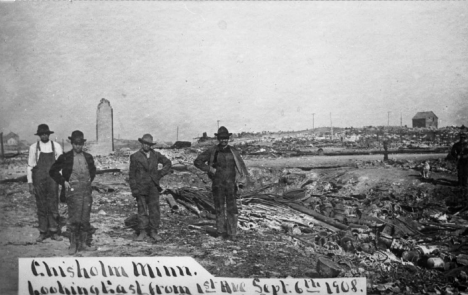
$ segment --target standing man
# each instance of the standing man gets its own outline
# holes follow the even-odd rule
[[[160,225],[160,210],[159,191],[160,189],[159,182],[162,177],[169,173],[172,166],[171,161],[159,152],[153,150],[152,147],[155,143],[151,134],[145,134],[142,138],[138,138],[141,144],[141,149],[130,156],[129,182],[132,194],[136,199],[138,207],[138,222],[139,234],[135,241],[143,241],[147,236],[147,230],[150,237],[157,242],[161,240],[157,233]],[[158,170],[158,164],[163,164],[162,170]]]
[[[460,129],[459,139],[460,138],[458,142],[453,145],[450,153],[451,157],[457,161],[458,179],[458,185],[463,187],[464,189],[468,189],[468,148],[467,135],[467,131],[464,125]]]
[[[216,222],[218,235],[230,239],[235,240],[237,231],[237,217],[238,211],[236,201],[237,183],[248,182],[248,172],[246,166],[239,153],[234,147],[229,146],[229,139],[232,134],[228,132],[227,128],[221,126],[215,135],[220,143],[208,149],[199,155],[194,161],[194,165],[201,170],[207,172],[209,177],[212,181],[212,189],[216,213]]]
[[[385,137],[383,141],[384,155],[384,161],[388,161],[388,149],[389,141],[387,137],[386,138]]]
[[[78,251],[91,251],[96,250],[92,247],[88,247],[87,242],[91,229],[90,220],[90,216],[92,201],[92,192],[91,183],[94,179],[96,174],[96,169],[92,155],[83,151],[84,142],[86,141],[82,132],[78,130],[73,132],[70,138],[73,148],[72,150],[60,156],[52,166],[49,172],[51,177],[58,183],[65,186],[68,211],[68,216],[67,227],[70,233],[70,240],[69,255],[75,254]]]
[[[49,237],[53,240],[61,241],[62,239],[59,235],[58,190],[58,186],[49,175],[49,169],[55,161],[62,153],[62,147],[57,143],[49,140],[49,135],[55,132],[49,130],[48,124],[40,124],[35,135],[39,136],[40,140],[30,146],[27,171],[27,177],[30,194],[35,196],[36,201],[40,235],[35,242],[41,242]]]

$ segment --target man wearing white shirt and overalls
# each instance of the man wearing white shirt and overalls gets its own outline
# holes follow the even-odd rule
[[[35,242],[41,242],[49,237],[53,240],[60,241],[63,239],[58,235],[59,225],[58,200],[58,185],[49,175],[49,169],[55,161],[63,152],[62,147],[56,142],[49,140],[49,136],[53,133],[46,124],[40,124],[38,128],[36,135],[40,136],[40,140],[30,146],[27,172],[27,176],[29,188],[29,192],[36,197],[37,211],[40,235]]]

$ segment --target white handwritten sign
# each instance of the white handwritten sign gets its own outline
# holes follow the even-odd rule
[[[366,278],[302,279],[264,279],[222,278],[214,277],[191,257],[93,257],[79,258],[69,257],[61,258],[19,258],[19,294],[41,295],[46,294],[94,295],[105,294],[137,294],[141,295],[172,294],[231,294],[235,295],[252,294],[258,295],[315,294],[366,294]]]

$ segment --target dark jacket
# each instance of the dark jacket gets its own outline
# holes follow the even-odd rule
[[[149,160],[143,151],[139,149],[139,151],[135,153],[130,156],[129,181],[130,186],[131,190],[134,195],[140,193],[139,187],[148,185],[152,181],[155,185],[159,186],[159,180],[164,176],[169,173],[172,166],[172,164],[170,160],[160,153],[154,150],[150,150],[150,155]],[[158,165],[160,162],[163,166],[162,170],[158,170]]]
[[[73,169],[74,155],[73,150],[65,153],[59,156],[59,157],[51,167],[49,171],[49,174],[58,184],[63,185],[65,181],[69,181]],[[96,175],[96,169],[92,155],[88,153],[83,152],[89,171],[91,181],[93,181]],[[62,172],[60,175],[60,170]]]
[[[211,179],[211,176],[209,172],[209,168],[212,167],[215,162],[215,157],[219,148],[219,144],[215,146],[211,147],[202,153],[195,159],[194,164],[199,169],[208,173]],[[236,165],[236,183],[242,183],[247,185],[249,181],[249,175],[245,164],[238,151],[234,147],[230,146],[229,147],[234,157]]]
[[[463,166],[468,164],[468,143],[462,143],[459,141],[452,146],[451,150],[450,155],[453,159],[457,161],[458,166]]]

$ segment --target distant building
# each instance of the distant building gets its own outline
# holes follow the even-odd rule
[[[3,135],[3,140],[6,145],[11,146],[15,146],[19,144],[20,140],[18,135],[12,132],[10,132],[10,133],[4,136]]]
[[[342,135],[343,139],[343,141],[348,142],[355,142],[359,140],[361,136],[354,133],[347,135]]]
[[[191,147],[191,142],[187,141],[177,141],[170,147],[173,149],[178,149],[187,148]]]
[[[194,138],[195,139],[196,139],[198,143],[208,141],[210,141],[215,138],[211,138],[207,136],[207,132],[203,132],[203,136],[202,137]]]
[[[419,112],[412,118],[413,128],[426,128],[433,127],[438,128],[438,117],[431,111],[427,111],[429,112]]]

